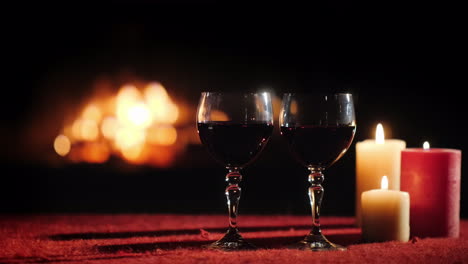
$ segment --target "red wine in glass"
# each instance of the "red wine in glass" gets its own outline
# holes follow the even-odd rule
[[[197,123],[200,140],[204,146],[206,146],[210,154],[218,161],[224,165],[230,167],[243,167],[254,160],[266,144],[273,130],[273,125],[269,123],[250,123],[244,124],[234,123],[227,121],[212,121],[214,122]]]
[[[281,127],[281,135],[285,138],[289,145],[291,151],[297,160],[305,166],[313,164],[326,168],[330,166],[344,155],[347,150],[350,146],[353,140],[357,126],[344,126],[346,125],[330,126],[304,125],[305,126],[293,127]]]
[[[342,246],[332,243],[322,234],[320,226],[320,209],[324,191],[322,184],[324,180],[324,171],[340,159],[345,153],[352,143],[356,129],[353,96],[345,93],[324,95],[316,94],[307,94],[285,93],[283,98],[280,116],[280,125],[281,133],[287,142],[292,153],[298,161],[310,171],[309,178],[310,186],[308,190],[312,214],[312,230],[304,239],[291,248],[316,251],[339,250],[346,250]]]
[[[241,189],[239,185],[242,179],[240,170],[255,160],[267,143],[273,131],[273,116],[271,96],[268,92],[247,93],[202,92],[197,111],[197,126],[200,139],[202,143],[213,157],[227,168],[229,172],[225,177],[228,184],[225,193],[227,200],[229,219],[229,227],[227,233],[220,239],[207,246],[210,249],[224,250],[225,251],[255,249],[252,244],[242,238],[237,228],[237,220],[239,200],[241,195]]]

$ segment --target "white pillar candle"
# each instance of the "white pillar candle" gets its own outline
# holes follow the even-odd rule
[[[382,125],[378,123],[376,130],[376,140],[371,139],[365,140],[356,144],[356,214],[356,221],[357,225],[361,226],[361,194],[365,191],[380,188],[380,177],[383,175],[387,175],[389,180],[389,190],[400,190],[400,178],[401,152],[406,146],[406,142],[398,139],[385,139]]]
[[[397,241],[406,242],[409,240],[410,232],[409,220],[410,204],[410,200],[409,193],[393,190],[388,190],[388,180],[386,176],[383,176],[381,183],[381,189],[370,190],[362,193],[362,230],[363,240],[367,242]]]

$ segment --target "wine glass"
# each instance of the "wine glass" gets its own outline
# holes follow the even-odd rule
[[[356,129],[355,113],[352,94],[344,93],[324,95],[312,94],[286,93],[283,97],[280,115],[280,124],[281,134],[286,140],[293,155],[302,165],[307,167],[310,172],[309,177],[310,186],[308,191],[311,207],[313,224],[311,232],[301,241],[292,248],[315,251],[336,250],[345,250],[346,248],[331,242],[322,234],[319,221],[321,204],[324,190],[321,184],[324,179],[323,171],[332,165],[343,156],[352,143]]]
[[[253,161],[259,154],[267,143],[273,131],[273,116],[271,96],[268,92],[249,93],[219,92],[202,92],[197,111],[197,123],[198,133],[202,143],[207,149],[209,153],[229,171],[226,176],[227,187],[225,191],[229,215],[229,227],[224,237],[208,246],[207,248],[225,250],[240,250],[253,249],[256,247],[244,240],[238,231],[237,226],[238,205],[241,194],[239,184],[243,178],[239,171]]]

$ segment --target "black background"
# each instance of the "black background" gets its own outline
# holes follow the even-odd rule
[[[434,147],[464,149],[468,145],[465,111],[463,68],[465,64],[460,17],[455,6],[401,5],[362,5],[340,4],[324,7],[295,7],[279,5],[189,4],[180,2],[172,5],[141,2],[137,4],[124,3],[82,7],[53,7],[41,6],[15,9],[4,23],[2,52],[5,82],[2,91],[2,171],[1,212],[141,212],[224,213],[224,171],[201,147],[193,145],[172,169],[158,169],[140,166],[115,165],[113,161],[100,165],[79,164],[50,167],[25,156],[16,146],[27,149],[22,136],[38,113],[54,113],[62,99],[80,101],[90,93],[90,84],[99,76],[120,76],[122,83],[130,76],[160,81],[174,94],[196,105],[200,92],[206,90],[246,90],[269,87],[277,94],[288,91],[347,91],[355,94],[358,129],[354,143],[345,156],[326,173],[323,214],[350,215],[354,214],[354,178],[355,142],[372,137],[378,121],[389,127],[388,136],[405,140],[408,147],[420,147],[426,139]],[[244,171],[245,176],[241,213],[308,213],[306,191],[306,171],[290,157],[284,144],[276,131],[259,159]],[[464,194],[468,189],[462,175],[462,216],[468,215]]]

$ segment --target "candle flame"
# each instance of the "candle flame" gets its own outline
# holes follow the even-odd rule
[[[379,123],[376,128],[376,143],[379,144],[384,144],[385,140],[383,127],[381,123]]]
[[[387,176],[383,176],[381,182],[381,189],[386,190],[388,190],[388,180]]]
[[[430,145],[428,141],[425,141],[423,144],[423,149],[425,150],[429,150],[430,149]]]

